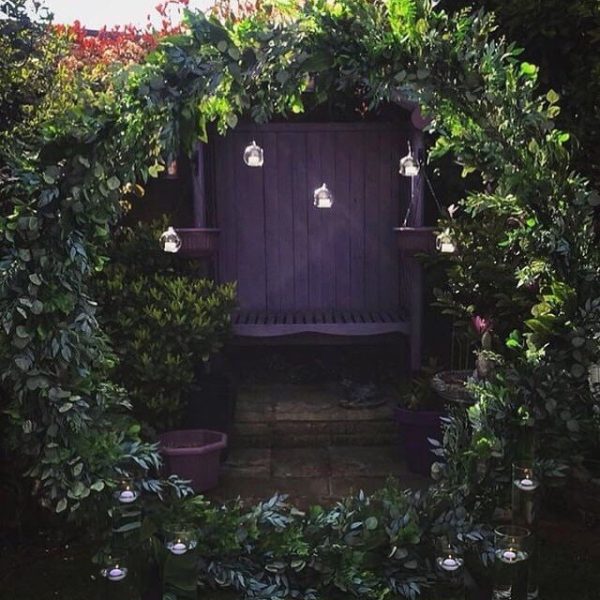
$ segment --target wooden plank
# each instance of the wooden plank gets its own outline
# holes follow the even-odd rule
[[[366,275],[365,250],[366,229],[365,214],[365,141],[364,130],[353,133],[353,142],[350,157],[349,213],[349,233],[350,301],[349,306],[366,307],[365,280]]]
[[[334,195],[334,205],[328,209],[312,209],[318,213],[319,221],[319,233],[321,237],[321,300],[320,307],[324,309],[333,308],[336,304],[336,267],[335,220],[339,218],[340,208],[340,200],[335,200],[336,191],[335,187],[336,171],[335,132],[322,132],[319,137],[319,141],[321,149],[321,160],[320,181],[316,173],[313,179],[316,188],[326,183]]]
[[[396,198],[392,198],[392,179],[400,176],[391,168],[394,154],[393,147],[398,141],[394,132],[386,132],[381,134],[380,139],[381,143],[378,167],[380,192],[378,197],[379,209],[377,228],[377,238],[379,242],[379,252],[378,261],[375,267],[378,271],[378,309],[388,309],[398,305],[397,286],[398,251],[395,242],[393,228],[389,225],[397,222],[395,206],[397,206]]]
[[[267,185],[277,185],[277,200],[278,218],[279,270],[277,277],[279,282],[278,293],[281,299],[280,309],[285,310],[294,308],[295,293],[294,278],[293,196],[292,191],[293,179],[292,179],[294,152],[293,153],[295,137],[293,134],[282,132],[277,135],[277,178]]]
[[[351,132],[338,132],[335,136],[335,178],[332,188],[335,200],[333,218],[331,222],[333,229],[333,256],[329,259],[335,261],[335,300],[331,307],[340,308],[349,308],[363,305],[354,303],[350,287],[351,254],[350,240],[352,236],[351,209],[352,198],[350,188],[351,175],[350,170],[350,156],[355,150],[357,135]]]
[[[321,253],[326,250],[321,223],[322,218],[321,211],[315,208],[312,203],[312,192],[321,185],[321,136],[316,132],[307,132],[305,135],[307,167],[306,179],[307,187],[307,202],[309,203],[307,219],[308,233],[308,291],[309,295],[307,308],[318,309],[323,308],[322,271],[322,264]]]
[[[309,307],[309,261],[308,216],[309,208],[312,208],[312,192],[309,192],[307,184],[307,154],[310,150],[306,146],[306,135],[302,132],[293,134],[292,200],[293,204],[293,237],[294,259],[293,267],[294,271],[294,309],[304,309]]]
[[[277,183],[278,163],[278,152],[277,135],[270,131],[263,134],[265,157],[265,162],[263,166],[265,184],[263,189],[265,210],[265,252],[266,274],[266,308],[270,311],[281,310],[279,239],[280,235],[279,224],[279,195]]]
[[[220,136],[216,136],[214,141],[216,158],[215,163],[215,178],[217,199],[215,208],[218,227],[221,229],[219,248],[219,274],[221,282],[237,281],[237,237],[236,233],[237,223],[234,202],[234,191],[233,144],[230,137],[224,138]]]
[[[238,324],[233,325],[233,331],[236,336],[266,338],[310,333],[323,334],[335,336],[373,336],[394,333],[400,333],[407,334],[408,324],[404,322],[383,323],[361,322],[351,324],[343,323],[327,322],[323,323],[296,323]]]
[[[198,142],[193,156],[192,167],[193,212],[194,228],[202,228],[207,226],[207,217],[206,186],[204,164],[204,152],[205,144]]]
[[[380,133],[376,131],[366,131],[365,136],[365,247],[365,299],[364,308],[379,309],[379,242],[378,237],[380,200],[379,169]]]
[[[238,293],[240,305],[245,308],[258,310],[266,308],[266,300],[265,238],[263,188],[263,169],[249,167],[243,162],[242,155],[247,144],[251,142],[246,135],[235,132],[229,135],[233,141],[233,157],[236,188],[235,208],[237,237]]]

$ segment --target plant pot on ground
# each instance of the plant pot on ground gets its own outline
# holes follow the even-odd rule
[[[182,478],[190,481],[191,486],[197,494],[218,486],[221,453],[227,447],[227,436],[222,432],[198,429],[170,431],[159,436],[161,452],[165,458],[165,468],[169,474],[176,474]]]
[[[423,475],[430,475],[431,467],[436,458],[432,451],[432,446],[428,439],[442,440],[442,424],[441,419],[445,414],[443,403],[431,388],[429,375],[424,374],[400,388],[400,399],[395,409],[395,419],[398,430],[400,446],[408,467],[411,472]]]

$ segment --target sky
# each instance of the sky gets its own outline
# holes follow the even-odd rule
[[[116,25],[133,24],[142,26],[147,23],[147,15],[151,14],[155,23],[159,24],[160,18],[154,8],[161,0],[45,0],[45,4],[54,14],[54,22],[67,24],[78,20],[86,27],[92,29],[98,29],[105,25],[109,27]],[[212,4],[212,0],[190,0],[190,7],[206,9]]]

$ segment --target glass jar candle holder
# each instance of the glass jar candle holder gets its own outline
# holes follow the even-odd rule
[[[528,567],[530,555],[531,533],[528,528],[511,525],[498,527],[495,531],[495,554],[493,600],[527,600]]]
[[[139,498],[139,493],[135,487],[134,480],[131,478],[121,478],[117,484],[117,488],[113,494],[114,499],[120,504],[128,505],[133,503]]]
[[[465,592],[464,571],[464,561],[462,549],[445,537],[443,537],[436,541],[436,554],[435,563],[439,581],[438,589],[436,589],[436,597],[440,600],[463,600]]]
[[[172,554],[178,556],[183,555],[195,549],[198,542],[196,532],[192,530],[172,530],[165,532],[165,547]]]
[[[118,582],[123,580],[127,577],[128,569],[121,558],[114,556],[108,556],[104,563],[100,573],[108,582]]]
[[[532,461],[519,461],[512,464],[512,516],[513,524],[520,525],[533,528],[536,518],[537,491],[540,485],[540,481]]]

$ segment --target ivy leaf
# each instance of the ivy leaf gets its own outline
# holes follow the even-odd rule
[[[65,498],[61,498],[57,504],[56,507],[56,513],[60,513],[64,511],[67,507],[67,499]]]

